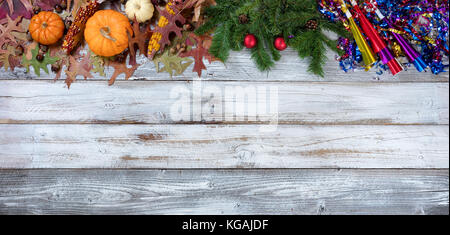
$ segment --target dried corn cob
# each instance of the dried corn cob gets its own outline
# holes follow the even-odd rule
[[[148,55],[153,56],[159,50],[161,46],[159,43],[162,38],[162,34],[158,32],[154,32],[151,37],[148,48]],[[162,28],[168,25],[169,22],[168,21],[166,17],[162,16],[161,16],[158,23],[158,27]],[[166,5],[166,9],[171,15],[175,15],[175,13],[172,9],[171,7],[173,4],[173,0]]]
[[[86,23],[89,18],[96,12],[100,4],[95,0],[88,0],[87,5],[78,9],[77,13],[73,22],[70,26],[62,44],[62,49],[68,54],[72,52],[78,45],[81,41]]]

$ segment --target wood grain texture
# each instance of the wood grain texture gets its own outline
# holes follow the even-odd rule
[[[204,108],[192,107],[192,113],[183,115],[183,120],[173,120],[169,110],[178,98],[170,98],[171,91],[178,89],[186,97],[179,102],[184,105],[191,104],[193,80],[197,77],[190,69],[183,75],[171,78],[165,73],[157,74],[152,63],[141,57],[137,63],[147,63],[137,70],[131,82],[125,82],[122,74],[114,86],[108,88],[105,76],[85,81],[79,80],[67,91],[63,80],[52,82],[54,75],[45,75],[39,78],[21,68],[13,72],[0,70],[0,214],[449,214],[449,95],[448,72],[436,76],[429,73],[417,73],[413,67],[393,78],[388,72],[377,76],[377,69],[345,73],[340,70],[332,52],[328,52],[329,61],[325,64],[326,77],[320,78],[307,73],[307,61],[301,61],[293,50],[286,50],[274,69],[268,73],[258,72],[247,51],[232,54],[226,65],[216,62],[210,65],[202,78],[204,87],[214,87],[223,92],[228,87],[276,87],[278,91],[278,126],[275,132],[260,132],[270,114],[262,115],[256,120],[248,120],[238,113],[236,120],[224,120],[219,108],[233,103],[234,99],[215,99],[206,91],[200,98]],[[203,114],[199,120],[193,119],[194,112]],[[114,71],[107,69],[107,78]]]
[[[258,111],[259,115],[252,120],[246,118],[248,107],[243,114],[236,113],[236,119],[223,120],[225,116],[234,116],[234,113],[227,108],[235,104],[240,104],[246,107],[247,99],[226,98],[227,89],[247,88],[254,89],[253,93],[262,87],[268,94],[271,88],[278,90],[277,106],[278,124],[317,125],[329,124],[336,125],[357,124],[378,125],[401,124],[449,124],[449,83],[394,83],[382,84],[360,83],[329,83],[233,82],[214,81],[202,82],[201,105],[192,105],[193,82],[160,81],[150,82],[118,82],[115,86],[109,87],[103,82],[80,82],[72,86],[70,90],[64,89],[63,84],[44,81],[0,81],[0,123],[67,123],[148,124],[198,123],[246,124],[267,123],[273,116],[267,112]],[[181,115],[182,119],[174,119],[170,109],[176,102],[192,109]],[[203,116],[198,119],[193,119],[193,113],[199,113]],[[260,100],[258,95],[257,102],[268,101],[269,95]],[[210,95],[213,89],[220,91],[214,96]]]
[[[448,126],[368,126],[364,125],[348,126],[279,126],[276,132],[262,133],[257,125],[77,125],[5,125],[0,125],[0,168],[146,168],[173,168],[177,169],[186,168],[301,168],[449,168]]]
[[[449,170],[354,170],[312,169],[310,170],[250,170],[246,171],[214,170],[189,171],[183,170],[126,170],[17,170],[0,171],[0,213],[5,214],[289,214],[449,214]]]
[[[303,60],[298,57],[298,53],[289,48],[285,51],[281,52],[282,58],[270,72],[260,72],[253,62],[249,51],[235,52],[231,52],[229,61],[225,64],[218,62],[213,62],[210,66],[206,60],[207,71],[203,72],[202,79],[207,80],[251,81],[310,81],[314,82],[321,81],[356,82],[354,81],[373,82],[409,82],[413,81],[430,82],[448,82],[449,73],[445,72],[437,76],[430,72],[424,73],[418,73],[414,67],[407,67],[407,70],[393,77],[389,71],[385,71],[379,68],[373,68],[369,73],[362,70],[346,73],[339,68],[339,64],[335,59],[336,54],[329,50],[327,54],[328,60],[324,67],[325,74],[324,78],[307,73],[308,64],[308,60]],[[193,64],[183,75],[170,78],[167,73],[156,73],[155,67],[153,63],[143,56],[138,58],[138,64],[143,64],[135,73],[131,80],[177,80],[186,81],[198,77],[197,73],[192,72]],[[36,79],[53,80],[54,74],[48,75],[43,73],[40,78],[36,76],[31,67],[31,73],[25,73],[25,69],[18,68],[14,72],[8,71],[0,70],[0,79]],[[102,77],[96,74],[92,80],[102,80],[106,81],[113,73],[113,69],[106,69],[107,77]],[[124,80],[124,75],[120,75],[118,80]],[[63,74],[62,81],[65,78]]]

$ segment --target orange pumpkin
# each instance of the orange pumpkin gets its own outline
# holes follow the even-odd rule
[[[85,39],[88,44],[90,49],[96,54],[102,56],[109,57],[122,53],[128,46],[128,36],[127,31],[132,37],[133,32],[128,18],[119,12],[112,10],[99,10],[87,21],[84,35]]]
[[[41,44],[46,45],[50,45],[57,42],[63,35],[64,30],[65,26],[61,18],[58,14],[52,12],[46,11],[42,11],[33,16],[30,22],[29,27],[29,31],[33,39]]]

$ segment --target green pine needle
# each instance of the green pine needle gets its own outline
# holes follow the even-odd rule
[[[216,29],[212,44],[210,48],[209,52],[217,58],[219,58],[221,61],[226,62],[229,56],[230,47],[229,38],[231,33],[230,30],[230,26],[229,22],[226,23],[222,25],[221,25]]]
[[[270,56],[266,51],[261,43],[259,43],[258,46],[252,49],[252,54],[251,56],[252,58],[255,62],[259,70],[260,69],[262,71],[266,71],[270,69],[274,64]]]

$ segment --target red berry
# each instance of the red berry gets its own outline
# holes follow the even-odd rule
[[[286,49],[287,47],[287,45],[283,37],[280,37],[276,38],[274,42],[274,46],[277,50],[282,51]]]
[[[249,34],[245,36],[244,41],[244,46],[250,49],[253,48],[257,45],[258,41],[256,37],[252,34]]]

